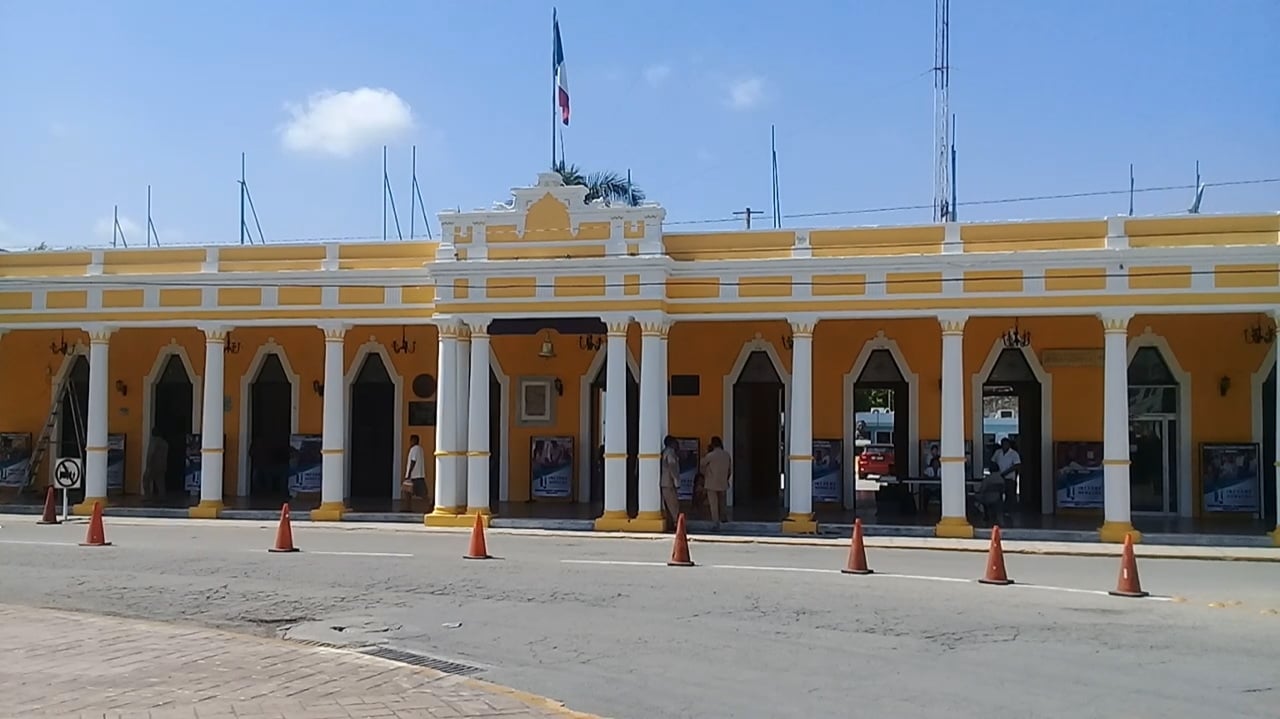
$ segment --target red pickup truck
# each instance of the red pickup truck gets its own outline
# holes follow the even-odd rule
[[[858,457],[858,477],[864,479],[875,479],[886,476],[896,476],[895,463],[895,450],[892,444],[873,444],[865,447]]]

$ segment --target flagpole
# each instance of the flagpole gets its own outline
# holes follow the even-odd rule
[[[558,86],[557,88],[555,35],[557,26],[557,19],[556,10],[553,6],[553,32],[552,55],[552,91],[551,95],[553,111],[551,117],[551,169],[556,169],[556,138],[557,128],[556,124],[558,111],[557,100]]]

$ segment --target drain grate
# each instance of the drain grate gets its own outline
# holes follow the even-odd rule
[[[428,668],[448,674],[464,676],[476,674],[484,671],[481,667],[465,664],[414,652],[379,646],[357,649],[360,653],[409,665]]]
[[[307,646],[331,649],[339,649],[346,648],[341,645],[324,641],[314,640],[303,640],[286,637],[290,642]]]

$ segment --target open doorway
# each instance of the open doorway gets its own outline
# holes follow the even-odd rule
[[[489,412],[488,418],[489,428],[489,496],[490,511],[497,514],[501,499],[502,439],[503,422],[505,418],[502,412],[503,389],[502,385],[490,363]]]
[[[185,469],[187,446],[187,436],[193,431],[194,387],[182,358],[177,354],[169,354],[152,388],[151,426],[151,437],[147,443],[154,442],[156,437],[162,438],[166,446],[163,486],[165,495],[181,494],[185,492]]]
[[[733,386],[733,465],[734,469],[733,502],[735,510],[759,511],[771,516],[783,507],[783,474],[785,450],[785,385],[766,351],[756,350],[749,355]]]
[[[368,352],[350,387],[350,497],[357,499],[391,499],[393,485],[398,487],[394,473],[396,454],[396,424],[399,420],[395,398],[395,384],[379,352]]]
[[[889,349],[875,349],[869,355],[854,383],[854,400],[855,446],[860,438],[869,444],[855,447],[854,453],[858,458],[859,478],[908,477],[912,449],[910,443],[910,384]]]
[[[1024,512],[1039,513],[1042,508],[1042,388],[1038,378],[1021,348],[1005,348],[1001,352],[982,386],[981,408],[983,473],[991,472],[992,457],[1004,439],[1008,439],[1020,457],[1021,471],[1005,502]]]
[[[279,356],[273,352],[265,357],[250,387],[249,398],[250,429],[249,440],[250,497],[279,499],[288,496],[288,478],[292,421],[292,385]]]
[[[49,448],[57,453],[44,463],[50,468],[52,478],[52,469],[60,458],[77,458],[84,462],[87,437],[87,425],[90,366],[87,358],[82,355],[76,355],[65,376],[65,382],[58,410],[58,431],[56,437],[56,446]],[[80,488],[69,492],[70,501],[80,501],[84,495],[84,483]]]
[[[1263,385],[1262,396],[1262,433],[1261,444],[1263,476],[1262,478],[1264,519],[1271,525],[1277,525],[1277,512],[1280,507],[1277,496],[1277,486],[1275,476],[1276,448],[1277,376],[1276,365],[1274,362]]]
[[[1130,495],[1132,512],[1176,515],[1179,509],[1178,479],[1180,386],[1177,377],[1156,346],[1144,346],[1137,349],[1129,363],[1127,374],[1128,386],[1130,465]]]
[[[606,400],[609,389],[607,385],[607,355],[591,384],[590,417],[591,434],[589,446],[592,452],[591,498],[603,502],[604,492],[604,472],[603,449],[605,434]],[[626,405],[627,429],[627,497],[626,504],[629,517],[638,514],[639,383],[628,362],[627,371]],[[601,350],[601,355],[607,354]]]

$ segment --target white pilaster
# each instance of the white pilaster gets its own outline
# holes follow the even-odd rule
[[[1135,542],[1140,540],[1140,534],[1134,530],[1131,521],[1128,397],[1127,373],[1128,365],[1127,349],[1129,313],[1109,313],[1101,315],[1104,333],[1103,461],[1104,481],[1104,522],[1100,530],[1100,537],[1103,541],[1123,542],[1126,534],[1131,534]]]
[[[603,524],[627,520],[627,354],[626,339],[630,318],[617,319],[609,318],[607,329],[606,366],[605,450],[604,463],[605,467],[604,508],[601,518]],[[598,521],[597,529],[613,528],[604,526]]]
[[[490,512],[489,476],[490,472],[489,397],[490,383],[490,338],[487,332],[487,322],[472,322],[470,330],[470,378],[467,444],[467,514],[488,516]]]
[[[89,363],[90,367],[84,472],[84,501],[75,507],[75,513],[79,515],[91,514],[94,502],[98,502],[105,508],[107,504],[107,493],[108,411],[109,345],[112,329],[98,326],[86,328],[90,341]]]
[[[228,328],[218,326],[202,327],[206,340],[202,408],[201,434],[200,503],[188,511],[192,518],[217,518],[223,508],[224,426],[223,420],[224,372],[224,358]]]
[[[791,325],[792,335],[792,364],[791,401],[786,420],[789,425],[790,442],[787,483],[789,496],[789,513],[782,526],[783,531],[789,533],[816,533],[817,527],[813,517],[812,500],[812,406],[813,380],[812,373],[813,337],[816,321],[793,321]]]
[[[458,417],[456,409],[458,382],[457,378],[458,340],[459,330],[455,324],[447,323],[438,326],[437,408],[435,434],[435,506],[432,512],[424,518],[427,525],[441,524],[449,526],[454,518],[464,510],[460,503],[464,500],[457,480],[456,445],[457,436],[456,425]]]
[[[658,357],[659,371],[659,381],[663,386],[661,403],[659,407],[659,434],[660,438],[670,433],[669,422],[669,388],[670,384],[669,363],[669,340],[670,323],[660,327],[660,345]]]
[[[942,516],[934,531],[938,537],[973,538],[974,530],[967,518],[964,433],[964,399],[963,334],[967,315],[947,315],[938,317],[941,327],[941,380],[942,386],[941,409],[941,484]]]
[[[665,322],[646,321],[641,323],[641,345],[638,472],[639,478],[639,494],[638,514],[631,527],[639,531],[661,531],[664,523],[661,507],[660,481],[662,442],[665,418],[663,409],[667,402],[667,383],[663,381],[663,363],[662,351],[665,347],[664,337],[666,330]]]
[[[468,451],[471,354],[471,329],[464,323],[459,325],[457,348],[457,391],[454,404],[456,408],[456,431],[455,442],[452,448],[456,467],[457,507],[459,513],[464,513],[468,500],[469,485],[467,449]]]
[[[322,407],[322,470],[321,505],[310,513],[313,521],[339,521],[346,510],[344,499],[345,489],[346,395],[345,380],[345,336],[348,326],[340,324],[325,324],[320,327],[324,336],[324,389]]]

